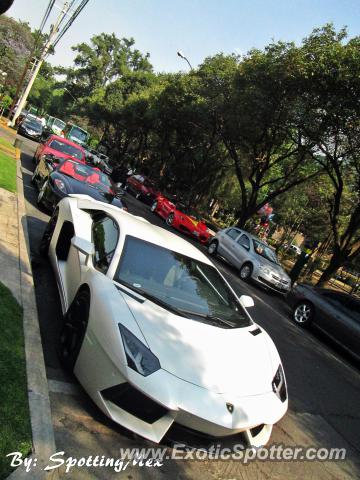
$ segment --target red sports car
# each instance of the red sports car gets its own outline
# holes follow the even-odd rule
[[[64,159],[69,158],[77,161],[83,163],[86,161],[85,152],[83,148],[77,144],[69,140],[59,136],[55,135],[51,135],[45,142],[40,144],[37,149],[34,155],[34,160],[36,164],[40,161],[40,157],[51,154],[60,159]]]
[[[154,182],[145,176],[137,174],[129,177],[126,182],[126,190],[135,195],[136,198],[151,205],[160,193],[156,188],[156,186]]]
[[[211,236],[210,230],[195,211],[183,204],[175,201],[173,202],[167,198],[161,195],[159,195],[151,206],[151,211],[157,214],[166,220],[166,223],[170,226],[178,230],[199,240],[201,243],[206,244]]]

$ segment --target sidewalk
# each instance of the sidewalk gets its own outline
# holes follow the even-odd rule
[[[32,458],[36,458],[39,466],[47,464],[50,455],[56,451],[51,416],[48,388],[42,349],[35,296],[33,278],[30,261],[30,254],[20,158],[20,152],[17,148],[13,153],[8,147],[0,144],[0,150],[9,155],[13,154],[17,165],[17,193],[12,193],[0,187],[0,281],[10,289],[16,299],[23,309],[23,318],[25,349],[28,397],[31,423],[33,450]],[[46,476],[46,472],[36,473],[26,472],[24,468],[19,467],[7,478],[14,480],[24,478],[28,479],[55,478],[57,471]],[[0,123],[0,136],[14,143],[17,134],[8,127],[4,128]]]

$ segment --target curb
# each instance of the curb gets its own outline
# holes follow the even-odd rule
[[[27,473],[24,467],[20,467],[10,474],[9,480],[25,479],[29,480],[52,479],[56,480],[60,477],[57,469],[46,473],[43,469],[49,462],[49,458],[56,450],[50,405],[49,393],[42,347],[32,272],[30,260],[30,250],[25,205],[22,172],[20,158],[21,151],[16,147],[17,173],[17,193],[19,236],[19,259],[20,279],[21,301],[23,309],[23,319],[26,366],[29,408],[32,434],[33,451],[30,457],[37,466]]]
[[[4,119],[4,116],[1,120],[0,118],[0,123],[1,127],[10,132],[16,135],[16,130],[15,130],[7,125],[8,119]]]

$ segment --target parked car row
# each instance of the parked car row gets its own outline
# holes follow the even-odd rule
[[[85,150],[79,145],[64,138],[53,135],[44,143],[39,145],[34,155],[34,160],[36,166],[32,176],[32,181],[39,190],[37,202],[49,210],[53,210],[61,199],[71,194],[80,194],[87,195],[120,208],[127,208],[126,204],[122,197],[123,192],[117,188],[108,175],[95,166],[87,164],[87,158],[85,154]]]

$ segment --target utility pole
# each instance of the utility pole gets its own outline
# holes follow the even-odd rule
[[[69,10],[69,5],[66,1],[55,23],[51,28],[50,34],[48,39],[44,47],[39,59],[35,59],[30,78],[27,86],[19,101],[18,105],[16,109],[13,117],[10,123],[11,126],[14,126],[16,121],[25,105],[29,94],[45,58],[59,30],[59,27],[62,21],[67,14]]]

